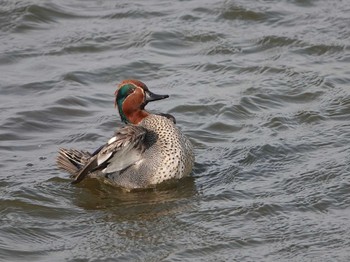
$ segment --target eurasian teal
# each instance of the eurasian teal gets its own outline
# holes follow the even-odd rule
[[[188,139],[175,124],[175,118],[168,114],[155,115],[150,113],[144,109],[148,102],[164,99],[170,97],[166,95],[157,95],[149,91],[147,86],[139,80],[124,80],[119,85],[115,93],[115,105],[118,109],[122,121],[127,125],[116,131],[114,136],[104,145],[91,154],[85,151],[70,149],[60,149],[57,161],[58,167],[70,173],[74,177],[73,184],[78,183],[86,177],[97,178],[105,182],[128,190],[144,188],[151,188],[158,184],[168,180],[178,179],[190,175],[194,162],[193,147]]]

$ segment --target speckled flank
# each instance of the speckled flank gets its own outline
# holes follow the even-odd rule
[[[108,178],[112,183],[125,188],[144,188],[161,183],[167,180],[174,179],[178,179],[189,175],[192,169],[194,162],[194,157],[192,144],[182,132],[175,125],[172,121],[165,117],[157,115],[150,115],[141,121],[139,125],[147,129],[148,131],[145,143],[147,148],[142,154],[141,160],[119,173],[110,174]]]
[[[158,136],[153,148],[157,150],[151,150],[156,151],[152,160],[157,161],[156,168],[153,175],[150,180],[150,184],[157,184],[169,179],[177,178],[176,179],[189,175],[192,169],[194,161],[193,149],[191,143],[173,123],[172,121],[167,118],[160,116],[152,115],[144,119],[140,124],[144,127],[155,132]]]

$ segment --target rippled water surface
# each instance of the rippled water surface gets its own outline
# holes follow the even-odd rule
[[[321,0],[291,1],[201,1],[93,1],[2,0],[0,4],[0,163],[0,261],[300,261],[350,261],[350,2]],[[117,83],[126,78],[135,78],[145,82],[153,92],[171,95],[169,99],[148,105],[149,111],[169,113],[176,117],[178,125],[194,144],[196,161],[192,176],[169,188],[129,193],[89,180],[76,186],[71,185],[67,174],[56,169],[55,160],[59,146],[93,150],[105,142],[122,123],[113,106],[113,95]]]

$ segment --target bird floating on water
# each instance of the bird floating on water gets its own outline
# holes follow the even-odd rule
[[[72,183],[77,184],[87,177],[100,179],[104,182],[127,190],[152,188],[161,183],[166,181],[179,179],[190,174],[194,163],[193,145],[175,124],[175,118],[168,114],[153,114],[145,110],[145,106],[150,102],[168,98],[168,95],[158,95],[150,92],[147,86],[140,81],[130,79],[120,82],[115,93],[115,105],[118,109],[121,119],[126,125],[116,131],[114,136],[109,139],[107,143],[91,154],[85,151],[60,148],[57,160],[58,167],[72,175],[74,179]]]

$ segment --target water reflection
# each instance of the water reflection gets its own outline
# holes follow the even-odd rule
[[[107,213],[106,219],[109,221],[116,219],[116,221],[125,221],[143,219],[147,220],[170,215],[175,213],[188,211],[193,208],[191,202],[198,193],[196,187],[195,182],[193,177],[188,177],[171,184],[164,184],[159,186],[155,189],[141,190],[129,192],[104,184],[92,179],[85,181],[79,187],[80,189],[77,193],[73,201],[74,204],[86,210],[101,210]]]

